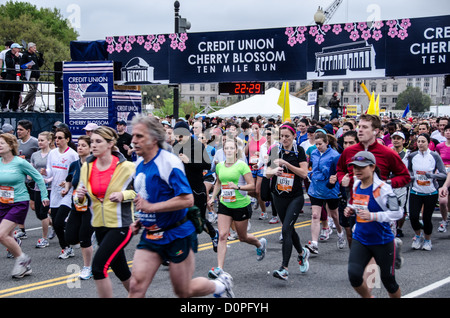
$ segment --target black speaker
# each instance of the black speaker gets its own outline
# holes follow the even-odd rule
[[[55,89],[55,112],[58,113],[62,113],[64,110],[64,106],[63,108],[64,103],[63,98],[63,89],[62,85],[61,87],[56,86]]]
[[[54,65],[54,83],[56,87],[63,87],[63,66],[62,62],[55,62]]]
[[[450,75],[446,75],[445,78],[445,88],[448,87],[450,87]]]

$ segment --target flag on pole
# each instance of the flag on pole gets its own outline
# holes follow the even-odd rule
[[[277,104],[282,107],[283,110],[282,119],[283,122],[290,121],[290,112],[289,93],[289,87],[288,82],[284,82],[283,84]]]
[[[367,112],[367,114],[376,115],[376,111],[375,100],[374,92],[373,91],[370,99],[370,101],[369,106]]]
[[[408,103],[406,108],[402,116],[402,118],[408,117],[407,116],[410,111],[410,107],[409,103]]]

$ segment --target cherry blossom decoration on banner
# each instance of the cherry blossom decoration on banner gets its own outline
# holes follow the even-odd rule
[[[85,99],[84,94],[89,85],[84,83],[82,84],[69,84],[69,104],[70,110],[77,112],[78,112],[82,111],[84,107],[86,102],[86,97]]]
[[[110,55],[115,52],[119,53],[123,50],[127,52],[127,53],[134,49],[132,48],[137,45],[142,46],[148,51],[153,50],[151,51],[158,52],[161,48],[161,47],[166,41],[166,35],[161,34],[159,35],[121,36],[115,37],[110,36],[106,37],[107,47],[107,51]],[[184,51],[186,47],[185,41],[189,38],[185,32],[180,34],[171,34],[167,36],[171,39],[170,47],[174,50],[179,49],[177,50]]]
[[[325,42],[326,34],[331,32],[337,35],[344,31],[349,32],[349,37],[352,41],[356,41],[359,39],[367,40],[371,38],[377,41],[379,41],[383,36],[381,29],[385,24],[390,28],[386,34],[392,38],[397,37],[403,41],[408,35],[407,30],[411,25],[410,19],[402,19],[401,22],[399,20],[377,21],[372,22],[369,27],[368,22],[362,22],[341,24],[309,26],[287,27],[285,33],[288,38],[287,44],[291,46],[305,42],[308,34],[313,37],[316,43],[321,44]]]

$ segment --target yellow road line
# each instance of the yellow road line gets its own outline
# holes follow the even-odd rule
[[[47,280],[20,286],[13,287],[8,289],[0,290],[0,298],[4,298],[28,292],[36,291],[37,290],[51,287],[65,284],[73,282],[79,279],[77,273],[68,275]],[[277,226],[272,228],[252,233],[254,236],[259,237],[263,236],[270,235],[281,232],[281,226]],[[198,250],[201,251],[213,248],[212,247],[212,243],[208,242],[199,245]],[[298,228],[309,226],[312,222],[310,220],[297,223],[293,227]],[[227,243],[230,244],[239,243],[239,240],[235,240]],[[130,261],[127,263],[131,266],[134,261]],[[110,269],[108,272],[112,272]]]

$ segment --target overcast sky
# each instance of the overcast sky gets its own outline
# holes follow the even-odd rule
[[[69,19],[80,35],[78,40],[88,41],[93,40],[103,40],[107,36],[159,34],[165,34],[174,32],[174,0],[128,0],[122,1],[112,0],[28,0],[39,7],[58,8],[63,16]],[[189,20],[192,26],[188,32],[200,32],[273,28],[293,26],[310,25],[313,21],[313,17],[319,5],[325,9],[335,0],[180,0],[180,15]],[[450,1],[446,0],[343,0],[339,8],[330,21],[329,24],[352,22],[450,15]]]

